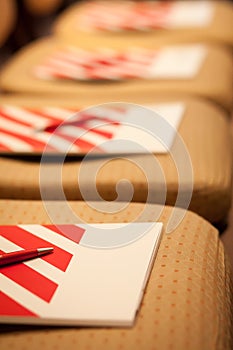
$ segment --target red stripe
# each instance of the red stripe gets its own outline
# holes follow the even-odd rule
[[[113,137],[113,133],[107,131],[101,130],[101,125],[96,127],[95,126],[90,128],[88,126],[88,121],[97,121],[105,123],[108,125],[113,125],[117,126],[121,124],[117,121],[113,121],[109,119],[106,117],[99,117],[89,114],[91,115],[86,115],[87,120],[86,118],[87,123],[81,126],[84,130],[88,130],[88,131],[102,136],[106,138],[110,139]]]
[[[0,150],[3,151],[11,151],[11,148],[6,146],[5,144],[1,143],[0,144]]]
[[[96,146],[96,144],[88,142],[83,139],[83,135],[82,137],[75,138],[72,136],[66,135],[65,133],[59,132],[56,131],[56,135],[61,137],[64,139],[69,141],[71,145],[75,145],[79,147],[82,153],[83,152],[87,152],[93,149],[95,146],[96,148],[96,150],[101,151],[101,148],[97,147]]]
[[[41,274],[23,263],[21,263],[14,265],[1,267],[0,272],[5,276],[37,296],[47,302],[49,302],[54,294],[58,286],[57,284]]]
[[[2,110],[1,108],[0,110],[0,116],[5,119],[9,120],[15,123],[29,127],[27,126],[30,126],[31,128],[32,125],[33,124],[26,121],[23,121],[14,117],[11,115],[10,115]],[[16,126],[17,128],[17,125]]]
[[[113,137],[113,133],[102,130],[94,127],[90,129],[87,127],[82,126],[82,127],[84,130],[88,130],[88,132],[91,132],[104,137],[108,139],[111,139]]]
[[[0,235],[24,249],[28,249],[48,247],[52,245],[54,248],[53,254],[46,255],[40,258],[42,259],[63,271],[65,271],[68,266],[70,261],[72,257],[72,254],[39,237],[17,226],[1,226],[0,230]]]
[[[20,141],[24,141],[24,142],[32,147],[35,152],[43,152],[46,146],[46,152],[51,151],[57,151],[57,148],[53,147],[49,142],[47,143],[46,143],[42,141],[38,141],[34,138],[28,137],[22,134],[18,134],[10,131],[6,129],[1,129],[0,127],[0,132],[4,133],[4,134],[12,136]],[[17,129],[17,126],[16,127]]]
[[[82,237],[86,230],[78,226],[74,225],[64,224],[66,225],[42,225],[45,227],[63,236],[76,243],[79,243]]]
[[[48,119],[56,123],[61,123],[68,117],[64,117],[64,119],[58,118],[49,114],[49,112],[46,112],[38,109],[28,108],[27,106],[26,110],[35,115],[39,116],[43,118]],[[68,109],[66,109],[69,113],[70,111],[70,118],[73,114],[73,111]]]
[[[0,315],[3,316],[31,316],[38,317],[36,314],[31,311],[27,309],[23,306],[2,292],[0,290]]]
[[[107,117],[103,116],[99,117],[101,116],[96,116],[95,114],[91,114],[87,112],[81,112],[79,113],[80,119],[77,119],[85,122],[86,122],[95,120],[108,123],[108,124],[111,123],[116,123],[116,124],[120,122],[116,121],[113,121]],[[110,106],[109,108],[111,109]]]
[[[83,152],[87,152],[93,149],[94,147],[96,151],[102,152],[101,148],[89,142],[79,138],[80,139],[75,140],[74,144],[78,146]]]
[[[37,150],[43,150],[45,146],[45,143],[37,140],[35,138],[26,136],[27,135],[19,134],[16,132],[11,131],[7,129],[4,129],[0,128],[0,132],[2,132],[6,134],[14,137],[22,141],[23,141],[33,147]],[[17,126],[16,124],[16,128],[17,130]]]
[[[102,125],[101,123],[98,127],[104,126],[105,124],[116,125],[120,125],[120,121],[113,121],[110,119],[106,117],[99,117],[95,115],[91,115],[83,113],[78,113],[76,116],[76,120],[70,119],[72,120],[64,120],[63,122],[57,123],[52,123],[46,126],[45,129],[46,131],[53,132],[59,127],[69,126],[80,127],[87,129],[89,124],[89,122],[97,121],[98,122],[105,123]],[[90,129],[94,128],[91,125]]]
[[[57,129],[66,126],[82,126],[86,124],[89,120],[98,119],[95,117],[84,116],[86,115],[82,116],[76,120],[67,120],[61,121],[58,123],[52,123],[46,126],[44,130],[48,132],[52,133]]]

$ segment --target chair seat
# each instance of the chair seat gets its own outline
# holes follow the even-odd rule
[[[85,192],[85,199],[97,200],[102,199],[109,201],[115,200],[117,196],[117,185],[122,180],[128,180],[134,188],[132,201],[160,203],[163,184],[157,174],[152,174],[154,161],[158,162],[165,176],[166,194],[166,205],[174,205],[177,198],[179,182],[179,176],[183,175],[182,182],[184,194],[193,185],[193,192],[189,208],[214,223],[221,221],[225,218],[230,207],[231,197],[232,164],[231,149],[231,140],[227,115],[215,106],[202,100],[192,99],[180,99],[163,96],[152,99],[144,99],[144,103],[170,103],[179,101],[183,103],[185,107],[183,118],[178,130],[179,134],[183,140],[188,152],[193,172],[193,179],[186,176],[185,169],[178,175],[176,165],[178,158],[173,159],[172,155],[176,149],[176,140],[173,145],[171,154],[138,155],[118,157],[107,156],[90,159],[83,163],[81,158],[67,157],[65,163],[50,161],[40,167],[40,157],[36,158],[28,156],[0,157],[0,188],[1,198],[28,199],[41,199],[41,195],[51,200],[56,199],[81,200]],[[29,107],[53,106],[62,107],[80,108],[80,104],[73,98],[62,99],[57,98],[13,97],[15,96],[2,98],[1,104]],[[127,184],[123,181],[120,186],[122,196],[121,200],[130,201],[132,196],[127,191]],[[90,102],[85,101],[85,106],[93,105],[94,101]],[[82,182],[78,183],[78,176],[82,176]],[[41,179],[42,170],[47,175]],[[179,157],[183,158],[183,152],[179,151]],[[143,104],[143,98],[137,102]],[[148,191],[149,187],[151,192],[148,198]]]
[[[0,86],[3,90],[11,92],[30,93],[40,93],[41,95],[66,96],[72,96],[81,99],[98,99],[98,103],[124,100],[125,96],[136,102],[141,95],[148,96],[152,99],[156,95],[161,93],[178,94],[182,94],[186,96],[196,96],[205,98],[211,100],[229,110],[231,109],[232,103],[232,59],[230,54],[226,50],[215,47],[207,47],[206,55],[200,65],[198,72],[192,78],[177,78],[139,79],[124,79],[120,81],[114,81],[102,80],[80,81],[77,79],[44,79],[35,75],[33,71],[38,65],[43,63],[49,56],[68,47],[63,43],[53,38],[45,38],[37,41],[23,48],[9,60],[3,69],[0,79]]]
[[[84,2],[72,5],[62,12],[55,21],[53,33],[61,38],[66,42],[86,45],[90,47],[94,42],[96,46],[121,47],[126,47],[130,45],[137,46],[142,42],[148,47],[158,47],[162,45],[170,44],[199,42],[212,43],[229,46],[233,45],[232,25],[233,15],[233,8],[231,3],[226,1],[217,2],[213,1],[206,5],[211,7],[211,14],[206,16],[206,21],[196,26],[189,23],[180,26],[178,21],[178,26],[167,27],[163,28],[163,22],[156,29],[138,30],[134,29],[135,23],[137,19],[135,15],[131,22],[125,23],[125,25],[131,27],[128,31],[124,27],[119,30],[115,27],[111,30],[112,25],[111,20],[105,29],[101,30],[91,27],[85,26],[84,17],[88,16],[88,12],[91,6]],[[105,4],[105,9],[96,10],[94,20],[98,19],[98,12],[101,19],[109,11],[115,11],[112,9],[113,3],[117,9],[117,4],[121,4],[121,1],[112,2]],[[193,11],[199,11],[196,16],[202,17],[205,10],[205,3],[203,8],[203,4],[195,5],[201,8]],[[193,1],[184,5],[193,7]],[[99,23],[107,23],[100,20]],[[188,15],[190,16],[190,8]],[[183,12],[183,17],[186,15]],[[168,5],[168,11],[170,10]]]
[[[178,227],[169,234],[164,233],[162,240],[145,292],[142,304],[136,318],[135,325],[131,328],[84,328],[33,328],[14,329],[1,326],[0,345],[2,349],[13,347],[38,350],[42,348],[77,349],[83,350],[88,348],[103,349],[119,350],[123,348],[127,350],[135,349],[139,350],[150,349],[189,349],[230,350],[232,345],[231,330],[231,314],[232,310],[230,286],[230,271],[222,244],[219,240],[217,230],[206,221],[192,212],[187,211]],[[149,205],[144,213],[144,204],[132,203],[122,209],[122,203],[107,204],[99,208],[97,202],[89,204],[82,202],[53,202],[0,200],[0,224],[37,224],[90,222],[128,222],[140,220],[145,221],[162,221],[165,229],[167,223],[172,214],[173,208],[154,205]],[[157,218],[158,209],[161,213]],[[184,211],[177,209],[179,213]],[[115,213],[109,214],[109,210]]]

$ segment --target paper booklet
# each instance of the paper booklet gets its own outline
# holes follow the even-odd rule
[[[78,8],[76,12],[77,21],[74,21],[73,27],[73,31],[79,28],[84,31],[91,32],[97,31],[104,35],[107,32],[115,32],[124,34],[127,31],[143,31],[146,35],[148,31],[159,29],[198,28],[207,27],[213,19],[214,11],[214,3],[211,1],[138,1],[135,2],[129,1],[102,2],[104,1],[90,1],[82,6],[81,10]]]
[[[208,51],[206,46],[202,44],[187,44],[185,45],[174,45],[166,46],[160,49],[148,49],[141,47],[131,47],[126,50],[121,51],[100,47],[92,51],[73,46],[66,46],[56,50],[43,58],[32,70],[32,74],[38,79],[61,82],[67,81],[84,81],[92,83],[94,81],[112,81],[116,85],[119,81],[123,84],[127,81],[132,81],[137,84],[141,80],[150,80],[154,81],[175,79],[179,80],[192,79],[196,76],[202,66]]]
[[[55,249],[52,254],[47,255],[24,262],[0,267],[0,323],[24,324],[63,325],[118,326],[132,326],[138,310],[162,235],[162,223],[143,223],[53,225],[32,225],[0,226],[0,240],[1,254],[22,249],[41,248],[51,246]]]
[[[183,116],[185,107],[183,103],[172,103],[145,105],[144,106],[126,103],[108,103],[78,111],[74,109],[62,107],[53,107],[33,108],[8,105],[0,105],[0,153],[9,154],[42,154],[44,151],[47,154],[61,154],[84,155],[90,152],[97,154],[116,153],[164,153],[168,152],[175,139],[178,128]],[[162,141],[160,133],[162,133],[163,140]]]

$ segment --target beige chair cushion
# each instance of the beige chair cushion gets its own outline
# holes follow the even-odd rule
[[[44,181],[39,180],[40,172],[40,159],[31,157],[0,157],[0,198],[29,199],[41,199],[40,184],[44,190],[43,195],[52,200],[61,199],[60,186],[68,200],[82,200],[78,178],[78,174],[88,171],[86,178],[82,179],[82,185],[81,189],[85,191],[86,198],[93,200],[98,200],[91,186],[95,184],[100,196],[107,200],[113,200],[117,197],[116,186],[119,181],[127,179],[134,187],[133,201],[142,202],[147,202],[148,185],[152,186],[153,197],[149,200],[156,204],[160,200],[159,193],[160,187],[156,186],[157,179],[156,174],[152,176],[151,155],[134,155],[127,160],[127,155],[123,158],[106,157],[90,160],[85,163],[80,159],[67,160],[63,166],[53,162],[42,165],[48,175]],[[183,118],[178,131],[184,142],[189,153],[193,170],[193,191],[190,208],[212,222],[217,222],[223,219],[226,215],[230,206],[231,196],[232,163],[231,152],[231,141],[228,120],[225,113],[213,105],[202,100],[184,99],[177,100],[183,102],[186,106]],[[166,204],[174,205],[177,197],[179,181],[176,166],[177,157],[173,162],[171,154],[159,154],[155,156],[165,175],[167,190]],[[57,98],[51,99],[27,97],[9,97],[2,98],[1,103],[28,106],[55,106],[80,107],[76,100],[71,98],[67,99]],[[153,103],[178,101],[169,97],[163,96],[154,99]],[[188,189],[192,182],[189,177],[184,179]],[[59,171],[62,171],[62,182],[60,178]],[[131,197],[124,197],[123,200],[130,200]],[[87,164],[89,168],[83,168],[83,164]],[[144,101],[148,103],[153,101],[146,99]],[[96,172],[96,180],[92,177]],[[86,107],[91,103],[86,101]],[[174,143],[172,150],[176,149]],[[124,183],[122,189],[124,195]],[[144,103],[141,98],[140,103]]]
[[[95,46],[122,47],[126,47],[130,45],[138,45],[143,42],[143,44],[149,47],[159,47],[160,45],[182,43],[201,42],[210,43],[214,43],[233,46],[233,33],[232,29],[233,17],[233,7],[230,1],[212,1],[214,11],[212,19],[206,26],[194,27],[189,27],[166,29],[149,30],[140,32],[132,30],[126,31],[123,30],[111,32],[106,30],[86,30],[83,26],[81,17],[82,17],[86,10],[87,4],[84,2],[78,4],[74,4],[64,11],[57,19],[54,24],[54,33],[66,42],[86,45],[90,47],[93,45],[93,40]]]
[[[221,105],[225,108],[230,109],[232,105],[232,73],[233,69],[231,56],[227,50],[221,49],[214,47],[208,47],[207,54],[196,76],[191,79],[136,79],[126,80],[119,82],[115,81],[106,81],[100,82],[96,81],[86,82],[81,82],[73,80],[43,80],[38,78],[34,75],[33,70],[37,65],[42,63],[48,56],[60,49],[64,49],[64,44],[52,38],[41,39],[23,48],[9,60],[3,69],[0,78],[0,87],[4,90],[13,92],[28,93],[39,93],[44,95],[63,96],[72,96],[80,100],[84,99],[98,99],[98,103],[123,100],[129,97],[134,103],[142,96],[148,96],[152,98],[156,95],[161,93],[191,95],[207,98]]]
[[[187,349],[230,350],[232,345],[231,325],[232,308],[230,276],[229,268],[222,244],[219,240],[217,231],[207,222],[195,214],[186,211],[184,219],[170,235],[164,234],[149,280],[140,309],[137,315],[135,325],[131,328],[88,328],[84,327],[70,328],[37,328],[32,329],[28,326],[14,331],[11,327],[1,326],[0,343],[0,349],[14,348],[27,350],[54,349],[61,350],[65,349],[126,350],[164,349],[183,350]],[[92,209],[83,202],[69,202],[68,204],[76,216],[75,222],[128,222],[136,220],[144,209],[144,204],[132,203],[124,209],[120,209],[120,203],[111,205],[107,204],[105,208],[99,211]],[[49,224],[50,220],[43,203],[38,201],[10,201],[0,200],[0,224],[24,224],[28,223]],[[53,223],[72,223],[70,212],[65,210],[66,204],[61,202],[52,202],[46,207],[50,214],[55,213]],[[154,221],[158,206],[150,205],[142,220],[147,221]],[[171,216],[172,207],[164,207],[158,220],[163,221],[164,227]],[[116,211],[115,215],[103,213],[110,208]]]

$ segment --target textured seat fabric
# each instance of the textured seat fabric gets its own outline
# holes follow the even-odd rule
[[[151,155],[139,155],[119,157],[103,157],[90,159],[85,162],[80,158],[71,158],[67,157],[65,163],[52,161],[44,162],[40,167],[40,157],[35,158],[26,156],[0,157],[0,197],[16,199],[40,199],[41,197],[53,200],[58,199],[78,200],[85,199],[98,200],[102,198],[109,201],[117,199],[117,189],[122,196],[120,200],[131,201],[131,194],[127,192],[127,183],[120,180],[128,180],[133,186],[133,201],[161,203],[160,190],[164,185],[153,171],[153,162],[157,161],[165,175],[166,197],[166,204],[174,205],[178,194],[179,176],[176,169],[178,157],[184,157],[181,151],[173,160],[171,154],[156,154],[155,158]],[[182,183],[185,187],[184,194],[193,183],[192,199],[189,208],[214,223],[223,220],[229,211],[231,196],[232,162],[231,151],[231,142],[227,115],[215,106],[202,100],[188,99],[179,99],[163,96],[152,100],[144,99],[145,103],[152,103],[182,101],[185,106],[184,116],[178,131],[188,151],[193,172],[193,179],[186,177],[184,168]],[[15,106],[35,107],[48,106],[80,108],[79,102],[75,99],[51,99],[27,97],[5,97],[0,103]],[[172,148],[173,155],[176,148],[176,141]],[[82,180],[77,181],[80,174],[82,175]],[[150,187],[150,200],[147,194]],[[137,102],[143,104],[143,98]],[[86,107],[92,103],[86,101]],[[41,178],[45,171],[46,177]]]
[[[131,45],[137,45],[142,42],[149,47],[157,47],[166,44],[199,42],[214,43],[222,45],[233,45],[232,23],[233,19],[233,8],[230,1],[212,1],[212,14],[207,22],[199,26],[193,26],[189,23],[181,27],[159,28],[143,30],[137,30],[134,28],[135,22],[132,18],[132,22],[124,23],[131,29],[122,28],[118,31],[116,27],[111,29],[111,20],[109,20],[109,26],[103,30],[93,28],[89,28],[84,24],[83,17],[87,15],[90,5],[84,2],[80,4],[73,4],[58,17],[54,25],[54,33],[61,38],[70,43],[82,44],[92,46],[94,41],[97,46],[105,45],[109,47],[121,47]],[[118,4],[122,4],[121,0],[110,3],[106,2],[105,11],[111,10],[114,3],[116,9]],[[201,7],[198,12],[200,16],[204,13]],[[104,8],[100,13],[100,17],[104,16]],[[97,10],[94,19],[98,18],[98,12]]]
[[[169,235],[164,232],[161,244],[146,288],[141,307],[136,317],[135,325],[131,328],[87,328],[83,327],[71,328],[31,328],[27,326],[20,329],[4,326],[0,327],[0,349],[16,348],[20,350],[38,349],[74,349],[87,350],[107,349],[116,350],[175,349],[180,350],[187,349],[230,350],[232,345],[232,333],[231,314],[232,310],[231,279],[229,268],[222,244],[219,240],[217,230],[202,218],[191,212],[186,212],[182,222]],[[0,224],[24,224],[28,223],[45,224],[53,223],[100,222],[163,221],[165,229],[173,209],[169,207],[162,208],[155,205],[149,205],[144,213],[144,204],[134,203],[122,208],[122,203],[108,204],[99,208],[98,203],[70,202],[49,202],[0,200]],[[157,216],[157,211],[161,209],[161,214]]]
[[[229,110],[232,105],[232,58],[227,50],[214,47],[207,47],[206,55],[197,73],[194,77],[186,79],[172,78],[167,77],[163,79],[124,79],[121,81],[97,81],[99,80],[84,81],[65,79],[52,79],[46,80],[39,78],[33,73],[34,69],[51,55],[65,48],[64,42],[59,41],[53,38],[47,38],[38,40],[23,48],[11,58],[3,68],[0,80],[0,87],[4,90],[9,92],[32,93],[40,93],[41,95],[66,96],[72,96],[79,99],[98,99],[99,103],[103,102],[118,101],[123,99],[127,96],[136,102],[138,98],[142,95],[148,96],[152,98],[157,94],[163,93],[174,94],[182,94],[188,96],[196,96],[205,98],[211,100]],[[97,47],[93,45],[92,50]]]

